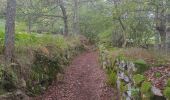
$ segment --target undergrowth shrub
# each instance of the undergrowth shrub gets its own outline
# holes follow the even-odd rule
[[[142,99],[147,100],[151,99],[153,96],[152,91],[151,93],[152,84],[150,82],[144,81],[141,86],[141,95]]]
[[[120,92],[123,93],[128,90],[128,86],[124,83],[126,82],[120,81]]]
[[[151,87],[152,87],[151,83],[149,82],[144,81],[142,84],[141,88],[141,92],[144,93],[149,93],[151,91]]]
[[[134,100],[140,100],[141,98],[139,94],[140,94],[140,92],[139,88],[132,88],[131,90],[131,94]]]
[[[170,87],[166,87],[163,92],[164,95],[167,99],[168,100],[170,99]]]
[[[34,96],[35,95],[39,94],[49,86],[56,77],[56,74],[60,72],[61,74],[62,70],[63,66],[64,66],[68,65],[72,57],[76,55],[77,53],[81,51],[83,47],[78,38],[74,37],[64,38],[63,36],[59,35],[51,36],[53,35],[41,35],[38,37],[37,37],[38,39],[34,45],[37,45],[37,47],[34,47],[33,54],[34,56],[32,65],[31,70],[30,79],[31,80],[27,81],[28,87],[27,87],[30,93],[29,94]],[[67,41],[68,40],[70,41]],[[33,88],[30,88],[31,87]]]
[[[143,75],[137,74],[133,76],[133,80],[136,86],[140,86],[143,81],[145,80],[145,77]]]
[[[14,70],[7,74],[6,72],[5,72],[8,77],[7,81],[3,79],[2,78],[0,84],[2,86],[7,84],[7,85],[11,84],[11,87],[13,84],[13,89],[15,89],[15,86],[19,80],[23,79],[24,83],[27,85],[23,88],[25,88],[28,95],[34,96],[41,93],[49,86],[56,77],[56,74],[60,72],[61,73],[64,66],[68,65],[72,58],[84,49],[83,43],[80,42],[79,36],[75,37],[76,36],[70,36],[65,38],[64,36],[60,35],[41,34],[33,33],[29,34],[25,32],[18,32],[16,33],[15,42],[15,63],[22,67],[17,67],[17,68],[15,73]],[[0,47],[1,47],[2,44],[2,49],[0,48],[0,51],[2,51],[4,42],[4,33],[0,31]],[[0,70],[0,79],[1,77],[1,69]],[[19,72],[22,76],[18,76]],[[0,63],[5,63],[2,61],[0,61]],[[4,71],[2,71],[3,73],[3,77],[4,75]]]
[[[167,81],[167,86],[170,87],[170,77]]]
[[[99,40],[99,44],[102,44],[106,46],[106,47],[111,46],[112,46],[112,28],[109,29],[99,34],[98,35]]]
[[[116,87],[116,85],[117,77],[116,72],[112,71],[113,70],[108,70],[107,75],[108,76],[107,80],[108,78],[107,82],[108,84],[114,87]]]
[[[18,83],[19,83],[18,79],[18,75],[13,69],[14,66],[13,65],[5,66],[4,65],[0,65],[0,94],[3,94],[5,92],[10,92],[14,91],[17,87],[19,87]]]

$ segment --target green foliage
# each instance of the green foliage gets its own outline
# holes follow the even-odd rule
[[[134,62],[136,69],[137,67],[137,72],[135,72],[140,74],[144,72],[149,68],[146,62],[142,59],[139,59]]]
[[[36,66],[34,65],[32,69],[31,75],[29,80],[27,80],[27,89],[28,89],[30,94],[28,94],[34,96],[39,94],[42,93],[43,89],[44,90],[51,84],[52,78],[49,78],[49,76],[46,72],[45,74],[43,67]]]
[[[81,31],[85,36],[90,37],[88,38],[92,41],[94,41],[98,40],[98,37],[96,37],[100,34],[102,34],[106,36],[104,33],[111,34],[110,31],[113,24],[111,20],[112,20],[112,16],[110,16],[108,10],[112,11],[112,5],[106,4],[102,1],[100,0],[97,3],[96,1],[96,6],[98,6],[98,9],[96,9],[93,5],[85,4],[80,7],[80,27]],[[109,30],[109,32],[106,32],[104,31]],[[104,36],[105,40],[107,39]]]
[[[155,72],[155,77],[159,78],[160,77],[163,75],[159,72]]]
[[[29,90],[29,95],[33,95],[34,96],[41,93],[51,84],[52,80],[54,80],[57,73],[62,71],[62,67],[68,65],[71,58],[82,49],[78,49],[83,47],[80,46],[82,46],[79,39],[77,37],[73,37],[65,38],[64,37],[60,35],[56,35],[44,34],[45,35],[37,34],[33,34],[19,33],[21,34],[17,34],[17,36],[16,41],[20,41],[20,42],[16,42],[17,48],[16,54],[19,56],[20,63],[24,65],[26,64],[30,64],[31,68],[31,72],[29,76],[30,77],[29,80],[26,80],[27,86],[28,92]],[[31,58],[27,51],[32,52],[33,56],[33,58]],[[20,60],[22,56],[25,60]],[[66,41],[67,38],[70,41]],[[27,45],[27,47],[24,46]],[[31,49],[28,48],[32,47],[31,48]],[[22,49],[25,48],[27,49]]]
[[[50,35],[46,34],[48,35],[44,35],[41,37],[40,38],[38,42],[40,44],[44,45],[45,44],[49,44],[50,43],[55,45],[59,48],[61,49],[65,49],[69,46],[67,45],[68,43],[67,44],[68,40],[67,42],[62,35]]]
[[[15,26],[16,26],[15,30],[18,34],[18,32],[22,32],[26,31],[27,27],[25,22],[17,22]]]
[[[136,85],[140,85],[145,79],[145,77],[143,75],[137,74],[133,76],[133,80],[135,84]]]
[[[78,36],[70,36],[66,38],[65,37],[61,35],[43,34],[32,33],[30,34],[26,32],[17,32],[15,36],[15,54],[16,58],[23,70],[28,70],[29,68],[30,73],[24,73],[23,76],[27,76],[30,79],[26,79],[27,86],[26,86],[28,90],[28,94],[29,94],[34,96],[43,92],[51,83],[57,73],[62,71],[62,67],[68,65],[72,57],[82,50],[83,47]],[[1,71],[1,69],[0,70],[0,76],[1,82],[0,80],[0,85],[6,88],[8,86],[12,86],[9,88],[13,88],[15,87],[18,76],[11,70],[12,71],[5,72],[7,77],[4,80],[4,70]],[[4,43],[4,36],[5,38],[4,32],[0,32],[0,42],[2,46],[3,48]],[[3,67],[0,66],[2,69]],[[1,50],[4,48],[0,49]]]
[[[111,70],[108,70],[107,76],[108,76],[107,80],[108,79],[107,83],[108,81],[108,84],[112,85],[114,88],[116,85],[117,77],[116,73]]]
[[[140,100],[139,97],[140,99],[140,94],[139,96],[140,90],[137,88],[133,88],[130,90],[131,92],[132,97],[136,100]]]
[[[170,77],[167,81],[167,85],[165,86],[170,87]]]
[[[4,19],[0,19],[0,33],[4,33],[5,31],[5,20]]]
[[[139,59],[135,61],[135,64],[144,65],[146,65],[146,63],[143,59]]]
[[[30,34],[23,32],[21,32],[16,34],[15,44],[16,48],[15,46],[16,50],[15,48],[17,54],[22,55],[24,55],[28,52],[24,52],[30,48],[35,49],[37,49],[41,47],[50,46],[54,46],[54,50],[55,48],[57,53],[57,51],[63,51],[68,49],[70,45],[73,45],[72,43],[75,41],[74,45],[76,46],[80,45],[78,44],[79,40],[77,40],[74,38],[76,40],[72,41],[73,40],[69,41],[66,41],[62,35],[56,35],[44,34],[40,34],[34,33]]]
[[[103,32],[98,35],[100,41],[99,42],[100,44],[104,44],[106,46],[112,46],[112,32],[113,30],[114,29],[110,28],[109,29]]]
[[[145,99],[149,99],[153,96],[151,90],[152,86],[150,82],[145,81],[142,83],[141,90],[142,98]]]
[[[170,99],[170,87],[166,87],[163,92],[164,96],[168,99]]]
[[[126,37],[127,40],[132,40],[131,44],[132,43],[134,45],[144,45],[149,44],[154,41],[150,38],[154,37],[154,31],[152,27],[153,27],[153,19],[146,17],[148,13],[146,9],[150,9],[150,5],[147,4],[145,0],[141,1],[140,3],[132,1],[133,0],[129,0],[125,1],[121,1],[121,3],[117,4],[114,5],[113,14],[113,20],[115,24],[113,26],[116,31],[115,32],[120,35],[120,34],[122,35],[117,37],[119,42],[125,40],[121,40],[121,38]],[[140,5],[141,9],[140,7],[141,10],[146,10],[146,11],[147,12],[143,13],[136,11]],[[128,12],[127,10],[128,8]]]
[[[4,33],[2,32],[0,32],[0,54],[2,54],[3,47],[4,43]]]
[[[19,45],[33,45],[31,44],[36,43],[37,39],[36,41],[37,37],[36,39],[36,34],[29,34],[25,32],[20,32],[16,34],[15,39],[16,46]]]
[[[150,89],[151,91],[151,86],[152,86],[150,82],[146,82],[146,81],[142,83],[141,90],[142,93],[146,93],[151,92]]]
[[[128,90],[128,86],[127,85],[126,86],[124,82],[120,81],[120,92],[123,93],[127,91]]]
[[[122,54],[120,53],[117,57],[117,59],[122,60],[126,60],[127,59],[124,54]]]
[[[3,76],[4,66],[0,64],[0,80],[2,80]]]
[[[12,67],[14,66],[11,65],[7,67],[8,66],[0,65],[0,91],[3,92],[1,91],[6,92],[10,92],[15,90],[17,86],[18,82],[18,77],[16,71],[15,73]]]

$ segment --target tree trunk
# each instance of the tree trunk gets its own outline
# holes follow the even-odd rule
[[[63,0],[59,0],[60,9],[61,9],[63,15],[64,27],[64,35],[67,36],[68,34],[68,23],[66,10],[64,6]]]
[[[28,33],[31,33],[32,24],[31,20],[31,16],[29,14],[28,17]]]
[[[5,34],[6,32],[5,39],[5,49],[4,51],[6,63],[11,63],[13,58],[14,52],[14,48],[15,36],[14,38],[15,34],[15,24],[16,8],[16,0],[7,0],[7,6],[6,17],[6,21]]]
[[[75,34],[79,34],[80,33],[79,20],[79,10],[78,1],[80,0],[73,0],[74,4],[73,11],[74,12],[73,19],[73,33]]]
[[[126,32],[126,28],[123,23],[120,17],[119,19],[118,19],[121,26],[123,30],[123,42],[122,47],[125,48],[127,44],[127,39]]]
[[[159,15],[159,7],[157,7],[156,10],[156,20],[155,18],[156,22],[156,28],[159,33],[159,34],[161,41],[161,48],[164,48],[166,40],[166,19],[164,18],[165,14],[165,9],[162,9],[162,10]]]

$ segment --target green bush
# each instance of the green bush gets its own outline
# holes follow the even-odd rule
[[[112,39],[111,41],[112,37],[112,33],[113,29],[111,28],[109,28],[109,29],[99,34],[98,35],[100,41],[98,42],[101,44],[103,44],[107,47],[112,46]]]
[[[170,77],[167,81],[167,87],[170,87]]]
[[[170,87],[166,87],[163,92],[164,96],[168,99],[170,99]]]
[[[136,85],[140,85],[145,79],[146,78],[142,75],[138,74],[133,76],[133,80],[135,84]]]
[[[116,73],[110,70],[109,69],[107,76],[109,77],[107,79],[109,80],[107,81],[110,86],[111,84],[114,88],[116,85],[117,77]]]
[[[27,70],[30,72],[26,73],[22,73],[23,76],[27,86],[26,87],[28,90],[28,94],[32,95],[34,94],[35,95],[39,94],[45,89],[49,86],[57,73],[62,71],[62,67],[67,65],[73,56],[74,56],[79,52],[81,51],[83,47],[81,42],[80,41],[79,37],[72,36],[65,38],[65,37],[61,35],[41,34],[33,33],[29,34],[25,32],[16,32],[15,41],[15,56],[17,60],[22,68],[22,70]],[[18,77],[11,70],[11,73],[6,73],[7,79],[4,80],[2,76],[4,75],[4,70],[2,74],[1,71],[1,65],[0,68],[0,77],[1,81],[0,85],[3,86],[2,88],[10,85],[14,87],[16,83]],[[0,46],[4,44],[4,32],[0,32]],[[3,50],[0,47],[1,51]],[[19,74],[21,73],[16,73]]]
[[[120,81],[120,92],[123,93],[127,91],[128,90],[128,86],[122,81]]]
[[[151,91],[151,86],[152,86],[150,82],[145,82],[147,81],[143,82],[141,88],[141,92],[144,93],[151,92],[150,89]]]
[[[150,82],[146,82],[146,81],[142,83],[141,90],[142,98],[145,99],[150,99],[152,97],[151,88],[152,86]]]
[[[129,91],[131,91],[131,94],[134,99],[135,100],[140,100],[140,94],[139,96],[140,92],[138,88],[133,88]]]
[[[4,44],[4,40],[5,36],[4,35],[4,31],[3,33],[0,29],[0,50],[2,53],[2,49],[4,48],[2,48]]]
[[[35,34],[36,40],[34,46],[38,45],[36,46],[38,47],[33,47],[34,61],[31,68],[31,73],[29,81],[28,79],[27,82],[28,86],[27,87],[29,91],[30,95],[35,95],[39,94],[45,89],[49,86],[57,73],[62,71],[62,67],[68,64],[72,56],[74,56],[76,52],[79,52],[81,47],[81,43],[80,43],[79,39],[78,39],[74,37],[70,37],[68,42],[65,40],[67,39],[60,35],[50,35],[46,34],[44,35],[40,35],[38,38]],[[22,47],[23,44],[20,44],[19,47]],[[28,54],[27,56],[29,56]]]
[[[0,78],[1,76],[0,83],[1,88],[0,89],[4,91],[10,92],[16,89],[18,81],[18,77],[16,72],[14,72],[14,69],[13,71],[12,66],[9,66],[4,69],[4,66],[1,65],[0,68],[1,66],[0,73],[1,74]]]
[[[15,31],[17,32],[21,32],[26,31],[27,27],[26,23],[24,22],[16,22],[16,26]]]

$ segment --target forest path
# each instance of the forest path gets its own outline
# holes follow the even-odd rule
[[[63,78],[62,82],[56,82],[51,86],[49,88],[42,96],[37,98],[36,100],[114,100],[114,92],[112,88],[108,86],[107,87],[106,80],[107,80],[106,73],[103,71],[99,65],[98,60],[98,56],[97,52],[85,52],[74,59],[70,66],[66,68],[66,69],[64,72],[64,80]]]

